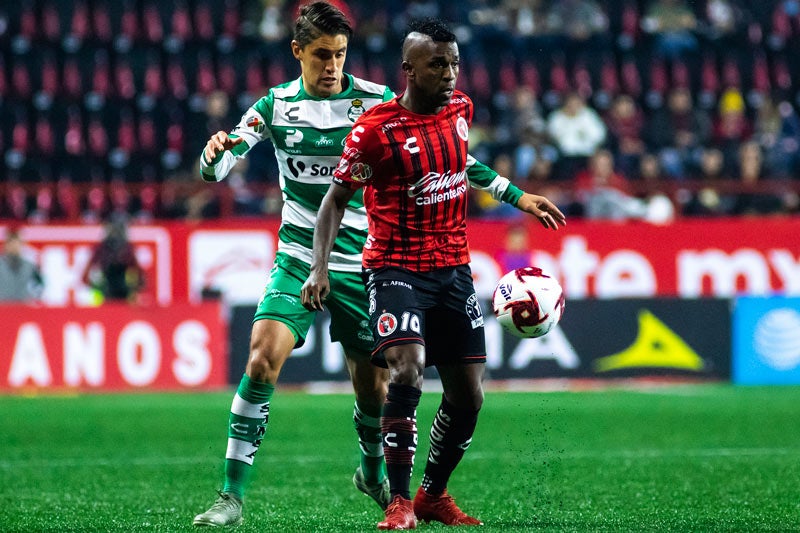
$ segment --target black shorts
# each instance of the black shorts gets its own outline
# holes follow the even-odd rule
[[[421,273],[393,267],[365,270],[364,275],[370,303],[370,325],[375,341],[372,357],[373,363],[384,368],[388,366],[382,352],[388,347],[402,344],[415,343],[425,346],[426,366],[450,364],[485,363],[486,355],[483,314],[474,287],[471,272],[468,264]]]

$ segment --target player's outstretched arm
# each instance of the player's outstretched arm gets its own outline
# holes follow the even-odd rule
[[[204,163],[208,165],[213,165],[217,156],[226,150],[230,150],[235,146],[243,142],[245,140],[241,137],[237,137],[231,138],[227,132],[223,131],[218,131],[217,133],[213,134],[207,142],[203,152]]]
[[[524,192],[517,202],[516,207],[521,210],[537,217],[544,228],[557,230],[559,226],[566,226],[566,220],[565,216],[558,208],[558,207],[545,197]]]
[[[310,310],[323,311],[322,303],[330,291],[328,272],[328,259],[333,247],[347,205],[355,191],[333,182],[323,200],[317,215],[313,240],[313,247],[310,274],[301,289],[301,302],[306,309]]]

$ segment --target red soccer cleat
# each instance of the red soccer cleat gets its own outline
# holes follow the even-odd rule
[[[441,522],[446,525],[454,525],[476,526],[483,525],[483,522],[464,513],[456,504],[452,496],[449,495],[446,490],[440,495],[434,496],[427,493],[420,486],[413,501],[413,509],[416,516],[419,520],[426,521],[436,521]]]
[[[414,512],[412,501],[404,498],[400,495],[396,495],[386,509],[385,513],[386,519],[377,525],[379,530],[405,530],[416,529],[417,521]]]

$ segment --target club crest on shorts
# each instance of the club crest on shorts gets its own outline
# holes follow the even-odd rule
[[[484,325],[484,320],[481,307],[476,294],[474,292],[468,299],[466,303],[466,313],[470,319],[472,328],[475,329]]]
[[[380,316],[377,321],[377,329],[378,333],[381,337],[385,337],[390,335],[396,330],[397,326],[397,319],[393,314],[384,312]]]

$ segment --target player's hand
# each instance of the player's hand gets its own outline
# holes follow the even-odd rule
[[[219,131],[217,133],[213,134],[206,144],[203,155],[205,163],[209,165],[213,164],[214,159],[221,153],[234,147],[244,141],[243,137],[234,138],[230,138],[227,132]]]
[[[517,204],[518,208],[537,217],[542,225],[547,229],[557,230],[559,226],[566,226],[566,220],[565,216],[558,208],[558,207],[545,197],[527,193],[523,193]]]
[[[324,311],[323,303],[330,291],[329,277],[327,272],[316,272],[312,270],[310,274],[301,289],[301,301],[303,306],[310,311]]]

